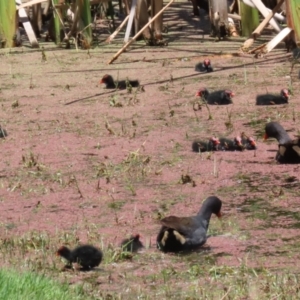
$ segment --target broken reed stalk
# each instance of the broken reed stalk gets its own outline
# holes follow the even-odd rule
[[[266,26],[268,24],[275,14],[280,8],[284,1],[285,0],[280,0],[276,6],[262,22],[252,33],[250,38],[246,40],[243,46],[243,48],[249,48],[260,34],[261,34],[261,32]]]
[[[214,164],[213,173],[214,177],[218,177],[217,161],[216,155],[215,153],[214,156]]]
[[[141,35],[144,30],[160,16],[175,0],[170,0],[170,2],[157,13],[142,29],[129,41],[118,51],[108,63],[109,64],[113,63],[128,47],[131,44]]]
[[[110,43],[116,36],[119,32],[124,26],[127,22],[129,18],[129,15],[126,16],[126,17],[117,29],[105,40],[106,43]]]
[[[28,2],[20,5],[16,7],[16,10],[18,10],[22,8],[23,8],[37,4],[48,1],[49,0],[32,0]]]

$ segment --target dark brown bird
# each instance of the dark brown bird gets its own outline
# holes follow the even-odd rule
[[[97,266],[101,263],[103,255],[102,251],[99,249],[91,245],[82,245],[77,247],[73,250],[71,250],[65,246],[60,247],[56,253],[57,255],[62,257],[66,259],[69,263],[65,266],[67,267],[71,267],[72,263],[77,263],[81,266],[83,270],[89,270]]]
[[[282,89],[279,95],[267,94],[262,95],[258,95],[256,99],[256,105],[270,105],[283,104],[287,104],[289,99],[289,93],[288,89]]]
[[[141,241],[139,240],[140,236],[139,234],[136,234],[127,239],[124,239],[121,243],[121,247],[123,251],[130,252],[136,252],[144,247]]]
[[[197,140],[193,141],[192,146],[192,150],[195,152],[215,151],[218,151],[220,142],[218,138],[212,137],[206,142],[207,141]]]
[[[123,90],[121,89],[126,89],[129,87],[139,87],[139,81],[137,80],[126,80],[114,81],[113,77],[111,75],[105,74],[107,75],[104,75],[100,82],[100,84],[104,83],[105,84],[107,89],[118,89]]]
[[[195,69],[195,71],[202,72],[213,72],[213,70],[210,59],[206,59],[202,62],[204,63],[200,63],[196,64]]]
[[[264,139],[275,138],[279,142],[278,149],[275,159],[280,163],[285,164],[296,164],[300,163],[300,137],[293,140],[291,139],[285,129],[277,122],[270,122],[266,124],[265,130],[265,134]]]
[[[157,237],[157,246],[161,251],[166,252],[177,252],[185,250],[191,250],[198,247],[202,246],[206,242],[207,238],[207,232],[211,216],[213,213],[220,217],[221,217],[221,213],[222,201],[218,197],[214,196],[210,196],[204,201],[202,206],[200,210],[196,216],[186,217],[182,217],[170,216],[163,219],[161,221],[162,226],[159,233]]]
[[[196,96],[200,97],[209,104],[212,105],[225,105],[232,104],[232,98],[234,95],[234,93],[230,90],[221,90],[210,93],[208,91],[206,88],[202,88],[201,90],[200,88],[196,94]]]

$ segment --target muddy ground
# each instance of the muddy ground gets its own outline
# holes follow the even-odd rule
[[[98,23],[99,43],[88,51],[60,48],[51,43],[40,42],[45,49],[46,61],[42,61],[42,49],[30,49],[25,42],[21,48],[0,50],[0,114],[1,126],[7,130],[8,136],[1,140],[2,158],[0,164],[0,235],[3,240],[28,241],[37,236],[47,236],[47,259],[57,266],[62,264],[54,255],[54,250],[64,243],[74,246],[78,243],[90,242],[106,249],[115,249],[123,238],[133,233],[140,233],[146,248],[130,262],[111,263],[108,259],[101,267],[102,272],[97,273],[103,290],[119,294],[128,286],[144,285],[136,279],[147,281],[145,277],[171,267],[184,272],[189,261],[199,262],[199,252],[183,258],[158,252],[155,243],[160,218],[172,214],[183,216],[195,214],[207,196],[216,195],[222,199],[224,216],[222,222],[212,216],[210,232],[214,235],[207,242],[205,256],[214,257],[213,265],[233,267],[246,260],[248,266],[283,271],[296,269],[295,261],[299,260],[299,165],[278,165],[274,159],[277,147],[277,141],[263,142],[264,125],[271,120],[279,121],[289,132],[291,136],[296,136],[300,127],[299,84],[297,66],[290,77],[290,55],[286,53],[283,44],[263,58],[256,59],[239,51],[244,38],[233,38],[219,42],[209,36],[205,18],[192,17],[191,4],[177,2],[165,13],[164,23],[168,30],[164,36],[169,46],[149,47],[142,41],[135,43],[111,65],[106,64],[122,45],[123,32],[111,45],[103,43],[109,34],[107,22]],[[255,151],[203,153],[192,153],[191,144],[195,138],[208,139],[211,135],[233,137],[242,132],[255,138],[259,148]],[[228,88],[236,93],[231,106],[210,106],[211,120],[205,106],[194,112],[195,92],[202,87],[212,90]],[[288,106],[255,107],[255,95],[268,92],[277,93],[285,86],[293,92]],[[121,91],[108,91],[98,81],[107,73],[119,79],[139,79],[145,90]],[[207,74],[194,72],[194,65],[210,57],[215,71]],[[274,33],[269,30],[257,41],[257,46],[271,39]],[[134,272],[136,277],[131,283],[119,275],[124,272]],[[26,256],[40,257],[32,245],[26,251]],[[183,184],[181,178],[188,174],[194,183]],[[16,260],[11,259],[5,263],[19,265]],[[68,273],[67,280],[74,281],[74,275]],[[17,247],[18,241],[11,245]]]

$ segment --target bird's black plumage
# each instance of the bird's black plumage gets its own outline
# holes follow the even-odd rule
[[[267,139],[271,137],[275,138],[279,142],[278,149],[275,159],[280,163],[285,164],[296,164],[300,163],[300,138],[292,139],[290,137],[284,128],[277,122],[268,122],[265,127],[265,134],[264,138]]]
[[[257,144],[253,137],[243,136],[242,137],[242,144],[244,148],[244,149],[251,150],[256,150],[257,148]]]
[[[218,139],[219,138],[211,137],[208,141],[198,140],[194,140],[192,144],[192,150],[195,152],[215,151],[218,151],[220,142]]]
[[[115,81],[111,75],[105,74],[107,75],[104,75],[100,82],[101,83],[105,84],[107,89],[125,89],[129,87],[139,87],[139,81],[137,80],[123,80]]]
[[[213,67],[212,67],[210,59],[206,59],[202,62],[204,63],[200,63],[196,64],[195,69],[195,71],[201,72],[205,72],[210,73],[208,72],[213,72]]]
[[[279,95],[267,94],[262,95],[258,95],[256,98],[256,105],[272,105],[283,104],[287,104],[289,99],[289,93],[287,89],[282,89]]]
[[[218,197],[214,196],[210,196],[204,201],[202,206],[200,210],[196,216],[186,217],[182,217],[170,216],[163,219],[161,221],[162,226],[157,236],[157,246],[161,251],[168,252],[177,252],[185,250],[191,250],[198,247],[202,246],[206,242],[207,238],[207,232],[211,216],[214,212],[220,218],[221,214],[222,201]]]
[[[138,234],[136,235],[129,237],[131,238],[124,239],[121,243],[121,247],[123,251],[132,252],[136,252],[144,247],[142,243],[139,238],[140,238],[140,235]]]
[[[69,266],[73,263],[77,263],[81,266],[83,270],[88,270],[93,268],[97,266],[101,263],[103,255],[102,251],[99,249],[91,245],[82,245],[77,247],[73,250],[71,250],[67,247],[63,246],[59,248],[56,254],[66,259],[68,262],[67,266]]]
[[[232,104],[232,98],[234,95],[234,93],[230,90],[221,90],[210,93],[206,88],[202,88],[201,90],[200,88],[196,94],[196,96],[200,97],[209,104],[212,105],[225,105]]]
[[[238,136],[233,139],[225,138],[223,137],[219,138],[220,144],[219,149],[225,151],[243,151],[244,149],[244,145],[242,144],[242,140],[240,136]]]

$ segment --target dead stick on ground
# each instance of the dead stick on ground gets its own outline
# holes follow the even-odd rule
[[[105,42],[108,43],[110,43],[115,37],[123,27],[125,25],[129,18],[129,15],[126,16],[126,17],[118,28],[107,38]]]
[[[261,32],[273,17],[277,11],[278,11],[282,4],[283,4],[284,0],[280,0],[275,7],[269,14],[262,22],[252,33],[250,38],[246,40],[243,46],[245,48],[249,48],[260,34]]]
[[[231,285],[227,290],[227,292],[225,294],[220,300],[224,300],[227,296],[229,293],[231,289]]]
[[[109,64],[113,63],[120,55],[121,53],[125,51],[128,46],[136,40],[141,33],[163,13],[175,0],[171,0],[168,4],[157,13],[142,29],[129,41],[118,51],[108,63]]]

